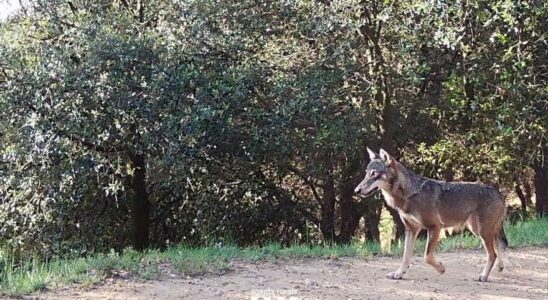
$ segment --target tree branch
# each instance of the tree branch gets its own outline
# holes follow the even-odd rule
[[[70,1],[67,2],[70,8],[71,12],[75,15],[77,14],[78,10],[74,4]]]
[[[125,8],[128,9],[129,9],[129,2],[128,4],[127,0],[120,0],[120,1]]]
[[[123,150],[118,147],[114,146],[109,146],[99,145],[91,141],[85,139],[75,134],[63,134],[55,133],[57,134],[81,145],[91,150],[98,151],[98,152],[107,153],[122,152]]]
[[[309,180],[309,179],[306,175],[302,174],[302,171],[298,170],[296,167],[290,166],[289,165],[288,169],[300,177],[310,188],[311,189],[315,199],[321,206],[321,202],[322,204],[321,198],[317,192],[316,188],[313,182]]]
[[[284,204],[288,204],[300,213],[306,218],[315,223],[315,224],[319,224],[320,220],[309,211],[304,208],[305,207],[300,206],[298,202],[291,200],[291,195],[284,189],[279,187],[266,179],[266,177],[262,171],[256,171],[255,174],[259,178],[258,182],[262,185],[278,194],[279,198],[278,200]],[[298,199],[294,194],[292,191],[294,197]]]
[[[57,135],[68,139],[73,142],[77,143],[91,150],[92,150],[104,153],[108,153],[121,152],[125,150],[119,147],[115,146],[109,146],[99,145],[96,143],[85,139],[77,134],[65,132],[64,130],[58,128],[54,125],[52,129],[52,132]],[[29,103],[25,104],[30,110],[39,114],[41,114],[36,107]]]
[[[144,0],[138,0],[137,5],[138,12],[139,22],[143,23],[144,21],[144,15],[145,7]]]
[[[297,202],[292,200],[288,198],[284,198],[283,201],[286,204],[288,204],[294,208],[306,218],[315,223],[315,224],[319,224],[320,220],[313,214],[309,211],[300,206]],[[296,198],[298,199],[298,198],[294,191],[292,191],[292,195]]]

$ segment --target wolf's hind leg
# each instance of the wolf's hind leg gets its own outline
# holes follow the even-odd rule
[[[483,282],[487,281],[488,277],[497,257],[495,250],[495,236],[491,233],[481,233],[481,237],[487,256],[487,262],[483,270],[479,276],[478,280]]]
[[[499,272],[502,272],[504,269],[503,254],[504,244],[503,246],[502,241],[499,240],[499,238],[495,238],[494,244],[495,244],[496,259],[495,263]]]
[[[427,229],[428,236],[427,245],[425,251],[424,260],[425,258],[426,263],[432,266],[442,275],[445,271],[445,267],[439,262],[434,258],[433,254],[437,246],[441,229],[441,226],[432,226]]]
[[[478,236],[479,236],[479,229],[480,227],[478,217],[475,215],[471,215],[466,222],[466,226],[470,232],[472,232],[473,235]]]
[[[420,228],[413,227],[406,224],[405,237],[404,251],[401,265],[396,271],[388,273],[386,278],[395,279],[401,279],[409,267],[413,252],[414,244]]]
[[[495,242],[495,249],[497,257],[496,262],[497,268],[499,272],[503,271],[504,267],[504,263],[503,262],[505,259],[505,250],[507,249],[508,245],[508,241],[505,234],[504,229],[502,222],[501,223],[499,231],[500,232],[496,235]],[[505,261],[508,263],[508,260]]]

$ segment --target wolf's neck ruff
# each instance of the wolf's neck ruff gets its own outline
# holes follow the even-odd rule
[[[420,191],[416,188],[424,178],[410,171],[397,161],[395,167],[396,171],[394,176],[389,181],[389,187],[380,189],[388,205],[393,208],[405,211],[407,207],[405,198],[406,199]]]

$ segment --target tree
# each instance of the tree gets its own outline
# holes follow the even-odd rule
[[[354,198],[353,189],[361,179],[367,162],[365,147],[384,148],[421,175],[448,180],[479,180],[513,190],[518,180],[526,192],[526,178],[534,178],[538,214],[545,215],[546,205],[546,43],[545,22],[547,10],[544,3],[496,1],[439,2],[423,1],[307,1],[281,2],[246,0],[237,2],[199,1],[73,1],[30,1],[24,12],[0,25],[0,116],[3,126],[0,130],[0,243],[13,246],[22,253],[38,249],[48,256],[74,249],[82,252],[127,247],[161,247],[180,241],[197,244],[228,240],[245,245],[277,240],[287,244],[297,241],[349,243],[358,233],[371,240],[378,240],[383,197]],[[397,212],[391,211],[397,235],[402,229]]]
[[[8,59],[4,69],[7,76],[6,91],[3,96],[8,105],[2,116],[13,127],[22,128],[13,132],[13,165],[31,164],[33,172],[21,168],[19,177],[39,180],[44,186],[44,192],[34,196],[56,199],[63,196],[62,190],[69,189],[67,197],[80,192],[74,181],[75,169],[84,168],[101,176],[110,177],[110,183],[102,189],[108,194],[116,195],[123,192],[130,200],[132,245],[137,249],[148,248],[151,207],[147,165],[151,159],[167,159],[165,149],[174,146],[169,142],[178,138],[178,125],[174,120],[181,118],[182,101],[189,93],[184,87],[177,89],[165,89],[169,85],[179,84],[178,79],[192,71],[173,63],[178,60],[160,37],[159,28],[149,29],[141,25],[144,12],[140,12],[139,22],[132,21],[133,15],[122,9],[110,10],[104,15],[98,13],[106,11],[99,5],[80,9],[72,4],[64,11],[72,14],[61,20],[37,17],[42,23],[19,22],[14,30],[7,31],[7,38],[12,38],[13,44],[2,49]],[[55,187],[58,176],[69,176],[65,186]],[[21,186],[11,186],[8,180],[8,189],[22,193]],[[48,168],[59,169],[59,173],[47,172]],[[59,12],[63,8],[46,6]],[[19,151],[28,153],[24,157]]]

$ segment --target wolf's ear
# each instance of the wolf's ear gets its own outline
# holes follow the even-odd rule
[[[382,159],[387,165],[394,166],[395,162],[395,159],[383,149],[381,147],[380,151],[380,155]]]
[[[369,155],[370,160],[376,159],[380,158],[378,154],[374,152],[368,147],[366,147],[367,151]]]

